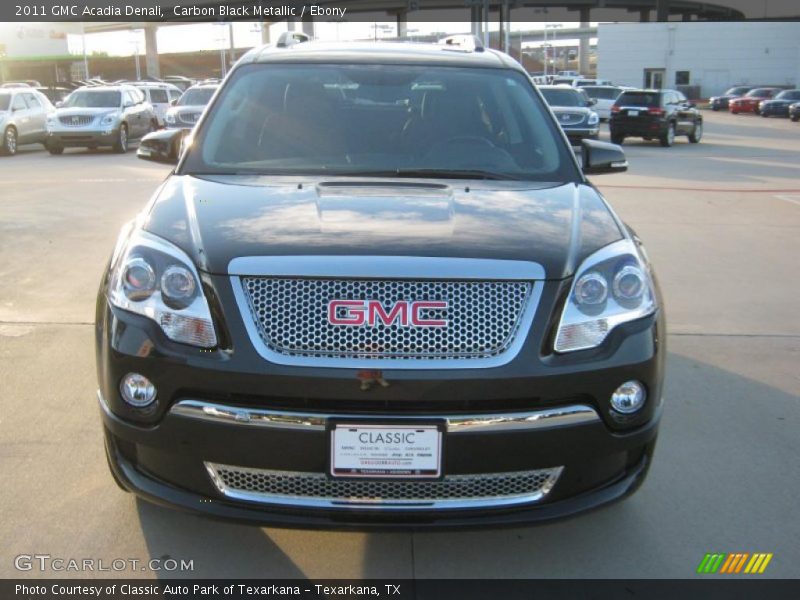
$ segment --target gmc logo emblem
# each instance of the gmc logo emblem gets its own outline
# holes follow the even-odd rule
[[[388,311],[379,300],[338,300],[328,302],[328,321],[333,325],[356,326],[377,326],[379,322],[386,326],[396,325],[422,327],[444,327],[448,325],[448,321],[444,319],[423,318],[420,313],[424,311],[440,311],[448,309],[448,303],[444,301],[397,301]]]

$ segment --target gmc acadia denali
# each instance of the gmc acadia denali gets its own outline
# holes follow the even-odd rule
[[[514,524],[563,517],[622,498],[642,484],[653,456],[661,407],[664,360],[664,316],[658,287],[643,247],[583,174],[626,170],[627,164],[619,146],[584,140],[581,166],[543,99],[521,66],[506,55],[452,37],[441,44],[284,43],[251,51],[239,61],[200,120],[174,172],[161,185],[144,211],[121,233],[101,285],[95,314],[99,395],[109,467],[119,485],[151,501],[222,518],[294,527],[418,527]]]

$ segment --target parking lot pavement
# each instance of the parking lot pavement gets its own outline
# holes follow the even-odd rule
[[[690,577],[706,552],[773,552],[766,577],[795,577],[800,556],[797,498],[800,494],[800,374],[800,321],[797,317],[797,257],[800,253],[800,183],[797,176],[800,126],[781,120],[706,112],[705,139],[697,146],[679,140],[672,149],[633,140],[624,145],[632,167],[628,173],[595,178],[603,193],[644,240],[659,273],[669,318],[666,404],[659,444],[649,479],[636,495],[624,502],[572,519],[542,526],[460,532],[374,534],[279,530],[220,523],[139,502],[118,490],[107,473],[96,406],[92,329],[94,293],[120,225],[139,210],[170,168],[111,153],[70,151],[57,158],[33,147],[12,158],[0,158],[0,323],[0,468],[6,483],[0,490],[1,577],[43,575],[14,570],[14,556],[35,553],[68,558],[169,558],[194,560],[194,571],[169,575],[272,577]],[[152,578],[159,573],[125,570],[120,575]]]

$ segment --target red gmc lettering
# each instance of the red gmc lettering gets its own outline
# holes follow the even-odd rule
[[[424,327],[445,327],[449,322],[445,319],[423,318],[420,311],[446,310],[449,304],[444,301],[399,301],[387,310],[379,300],[331,300],[328,305],[328,321],[334,325],[361,326],[365,325],[376,326],[380,323],[386,326],[394,325]]]

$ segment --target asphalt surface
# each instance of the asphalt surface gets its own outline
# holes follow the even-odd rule
[[[621,503],[570,520],[532,527],[461,532],[370,534],[269,529],[221,523],[143,503],[117,489],[107,472],[96,403],[92,323],[96,288],[120,226],[138,212],[171,167],[109,153],[70,150],[55,158],[37,147],[24,147],[17,157],[0,157],[0,470],[4,477],[0,492],[0,577],[92,576],[93,573],[17,571],[14,557],[29,554],[96,560],[166,558],[193,560],[194,570],[170,576],[355,578],[368,577],[592,577],[691,577],[706,552],[771,552],[775,555],[763,577],[798,577],[800,560],[800,321],[798,317],[800,234],[800,125],[784,120],[706,112],[706,137],[697,146],[680,139],[672,149],[634,140],[624,145],[631,165],[630,172],[594,178],[605,195],[645,241],[662,283],[669,323],[666,407],[657,451],[649,479],[636,495]],[[130,577],[159,577],[138,567],[115,574]]]

